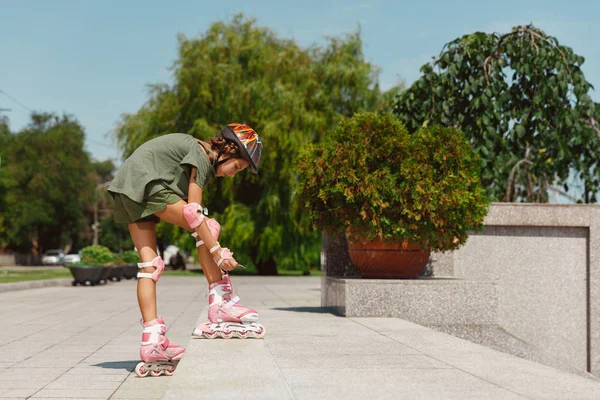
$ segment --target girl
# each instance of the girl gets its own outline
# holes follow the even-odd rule
[[[209,323],[200,324],[194,331],[193,335],[213,338],[217,336],[264,337],[264,328],[256,322],[258,315],[256,311],[239,304],[239,297],[232,298],[232,289],[227,272],[239,266],[229,250],[221,247],[217,240],[220,226],[214,219],[205,218],[201,206],[203,189],[215,175],[221,177],[228,176],[232,177],[249,166],[257,174],[262,151],[262,144],[256,132],[247,125],[234,123],[225,126],[220,134],[204,143],[187,134],[169,134],[158,137],[143,144],[124,162],[108,189],[115,202],[114,216],[116,223],[128,223],[130,233],[140,258],[137,289],[137,296],[142,318],[143,331],[140,352],[142,361],[136,367],[136,374],[140,376],[165,374],[171,375],[186,349],[167,340],[164,320],[157,315],[156,296],[156,284],[164,269],[163,259],[156,253],[156,239],[155,224],[161,220],[177,225],[191,232],[196,239],[199,260],[209,285]]]

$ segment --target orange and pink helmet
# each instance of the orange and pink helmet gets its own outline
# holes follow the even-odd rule
[[[220,135],[226,139],[232,141],[237,144],[240,150],[242,158],[249,162],[249,166],[255,174],[258,172],[263,146],[258,134],[248,125],[236,123],[231,123],[224,127]]]

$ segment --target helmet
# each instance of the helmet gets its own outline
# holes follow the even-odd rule
[[[257,133],[250,127],[248,125],[236,123],[231,123],[224,127],[220,135],[226,139],[236,143],[240,150],[241,156],[244,160],[248,161],[252,171],[257,174],[262,152],[262,143]]]

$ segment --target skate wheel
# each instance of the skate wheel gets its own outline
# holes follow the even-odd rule
[[[220,335],[223,339],[231,339],[233,336],[233,332],[221,332]]]
[[[154,377],[158,377],[162,375],[163,371],[161,370],[151,370],[150,373],[150,375]]]
[[[166,377],[167,376],[171,376],[173,375],[175,371],[175,367],[171,368],[170,368],[163,371]]]
[[[137,364],[135,368],[135,372],[138,377],[146,377],[150,371],[145,369],[144,366],[144,362],[141,362]]]
[[[205,338],[210,339],[214,339],[218,336],[218,332],[214,331],[216,332],[204,332],[203,335]]]
[[[262,326],[260,326],[260,331],[258,332],[253,332],[253,337],[259,339],[265,338],[264,337],[266,333],[266,329]]]
[[[241,339],[246,339],[248,336],[248,331],[237,331],[236,334],[237,337]]]

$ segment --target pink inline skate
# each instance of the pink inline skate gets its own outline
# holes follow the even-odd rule
[[[260,324],[256,323],[258,319],[258,313],[254,310],[239,304],[239,297],[232,298],[232,286],[228,274],[225,274],[222,280],[212,283],[209,287],[209,310],[208,314],[210,322],[206,322],[199,325],[194,329],[192,336],[213,339],[219,337],[227,339],[235,337],[244,339],[248,337],[255,338],[263,338],[266,332],[264,327]]]
[[[142,336],[142,341],[140,349],[140,356],[142,361],[136,365],[135,372],[138,377],[144,377],[149,374],[156,377],[164,374],[168,376],[172,376],[178,364],[186,349],[170,342],[166,336],[166,327],[162,318],[158,318],[148,322],[141,322],[144,328]]]

